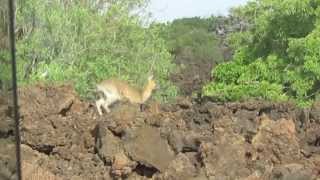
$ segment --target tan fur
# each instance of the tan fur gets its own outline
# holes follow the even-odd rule
[[[156,84],[151,75],[148,79],[148,81],[143,89],[136,88],[131,86],[126,82],[115,78],[111,78],[107,80],[102,81],[101,83],[97,84],[97,90],[98,92],[102,92],[105,97],[103,97],[96,101],[96,104],[98,111],[99,114],[102,115],[102,112],[101,107],[102,107],[108,112],[106,113],[110,113],[109,106],[117,101],[125,100],[125,99],[132,103],[141,104],[148,100],[151,95],[153,90],[156,88]]]

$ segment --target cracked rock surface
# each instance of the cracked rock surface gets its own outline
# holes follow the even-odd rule
[[[318,111],[320,107],[319,103],[315,103],[310,109],[300,109],[290,104],[279,104],[261,101],[252,101],[240,103],[218,103],[181,98],[174,103],[168,104],[160,104],[150,101],[140,110],[139,105],[132,105],[127,102],[120,102],[111,107],[111,113],[99,117],[93,102],[81,101],[71,86],[44,86],[38,85],[19,89],[21,121],[22,149],[23,171],[28,178],[41,175],[42,179],[76,180],[99,179],[103,180],[120,179],[138,180],[143,179],[168,180],[190,180],[239,179],[243,180],[264,179],[320,179],[320,121]],[[12,139],[12,124],[5,123],[10,117],[7,112],[10,105],[0,101],[0,146],[5,148],[0,148],[0,172],[10,178],[15,174],[13,160],[14,146],[7,143]]]

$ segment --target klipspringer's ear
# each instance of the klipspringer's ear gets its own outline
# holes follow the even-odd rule
[[[150,75],[148,78],[149,81],[153,79],[153,75]]]

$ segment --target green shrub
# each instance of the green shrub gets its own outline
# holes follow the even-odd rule
[[[236,50],[233,61],[225,64],[220,64],[212,71],[214,80],[204,87],[204,95],[217,97],[222,100],[237,100],[249,98],[260,98],[272,100],[293,100],[299,105],[303,106],[310,105],[313,101],[319,97],[320,70],[320,26],[319,22],[320,18],[320,1],[312,0],[286,0],[282,1],[272,0],[257,0],[249,2],[246,6],[237,8],[233,10],[234,15],[239,17],[250,24],[248,30],[243,32],[234,33],[229,37],[229,42]]]
[[[185,48],[191,51],[190,58],[197,60],[206,59],[210,59],[217,63],[222,62],[223,58],[219,48],[219,41],[213,32],[210,31],[211,27],[214,23],[214,17],[208,18],[192,17],[194,18],[184,18],[175,20],[167,25],[166,34],[167,43],[170,50],[176,55],[178,55],[184,51]]]
[[[140,85],[144,84],[151,69],[154,73],[155,78],[160,84],[161,90],[156,93],[156,98],[165,101],[173,98],[177,94],[177,90],[168,80],[169,73],[175,68],[171,56],[166,47],[165,42],[159,35],[160,31],[157,27],[146,28],[142,26],[141,22],[138,16],[132,14],[131,8],[142,6],[145,2],[140,0],[134,1],[125,0],[114,2],[110,2],[108,9],[105,13],[99,12],[97,8],[87,3],[70,2],[66,5],[63,1],[53,0],[48,1],[38,0],[26,0],[19,8],[17,20],[20,27],[25,33],[22,39],[18,41],[17,47],[18,51],[20,79],[22,84],[28,84],[41,81],[49,83],[70,82],[74,83],[76,89],[82,97],[91,98],[94,86],[97,82],[110,77],[115,77],[129,81],[131,84]],[[165,94],[167,98],[162,98]]]
[[[11,82],[11,63],[8,48],[9,47],[8,40],[8,11],[7,2],[8,1],[0,0],[0,17],[2,17],[0,20],[0,90],[9,88],[8,87]]]

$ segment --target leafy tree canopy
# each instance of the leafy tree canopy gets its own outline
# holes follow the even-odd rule
[[[309,104],[319,97],[320,79],[320,22],[320,0],[254,0],[243,6],[232,9],[231,15],[242,19],[249,24],[248,30],[241,32],[233,33],[229,38],[229,43],[235,50],[235,54],[232,62],[222,64],[213,69],[212,73],[214,81],[208,84],[203,90],[205,95],[214,97],[221,100],[241,100],[249,98],[262,98],[270,100],[292,100],[303,106]]]
[[[167,100],[175,96],[177,92],[175,87],[168,80],[169,73],[174,69],[174,65],[171,61],[171,56],[166,47],[164,39],[160,35],[160,29],[156,27],[144,28],[140,16],[144,13],[143,8],[147,5],[147,1],[143,0],[82,0],[78,1],[60,0],[24,0],[18,2],[17,17],[17,24],[19,29],[20,35],[17,45],[18,55],[18,63],[20,83],[27,84],[41,81],[51,83],[68,82],[72,82],[82,97],[92,97],[95,83],[112,76],[126,80],[133,84],[140,86],[146,82],[148,74],[153,72],[157,81],[160,83],[161,90],[157,92],[156,97],[161,100]]]

